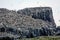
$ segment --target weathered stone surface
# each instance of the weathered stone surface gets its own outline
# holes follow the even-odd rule
[[[41,19],[45,21],[52,22],[50,23],[54,25],[51,27],[55,26],[54,27],[56,26],[53,18],[52,8],[48,7],[36,7],[34,8],[26,8],[22,10],[20,10],[16,11],[20,14],[31,16],[33,17],[31,18],[37,19]]]
[[[55,34],[56,36],[60,36],[60,27],[59,25],[56,29],[56,33]]]
[[[0,37],[0,40],[14,40],[14,38],[6,37]]]
[[[53,17],[52,13],[52,9],[49,7],[38,7],[34,8],[27,8],[22,10],[16,11],[6,9],[2,8],[0,8],[0,28],[4,27],[3,28],[4,31],[5,29],[5,32],[10,33],[13,35],[14,35],[15,38],[15,35],[21,37],[21,38],[24,37],[28,37],[29,38],[30,37],[43,36],[53,35],[55,32],[55,27],[56,27]],[[0,30],[1,32],[2,30],[3,29]]]

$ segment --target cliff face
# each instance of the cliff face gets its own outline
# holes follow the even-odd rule
[[[20,10],[16,11],[20,14],[31,16],[33,17],[31,18],[37,19],[41,19],[47,22],[47,21],[51,23],[52,24],[54,25],[51,27],[56,27],[53,17],[52,8],[48,7],[36,7],[34,8],[26,8],[22,10]]]
[[[53,15],[52,10],[50,7],[36,7],[34,8],[28,8],[21,10],[16,11],[18,12],[15,11],[2,8],[0,8],[0,23],[3,23],[8,26],[21,27],[29,27],[27,28],[32,27],[33,28],[34,27],[38,28],[39,27],[54,27],[52,28],[56,27],[53,17],[52,13]]]
[[[20,37],[31,37],[35,36],[33,37],[38,36],[51,35],[52,35],[56,32],[54,32],[55,29],[54,28],[56,27],[53,17],[52,13],[52,9],[49,7],[36,7],[34,8],[27,8],[20,10],[17,11],[5,9],[4,8],[0,8],[0,27],[3,28],[1,27],[5,28],[5,30],[4,28],[5,32],[9,33],[10,35],[10,33],[15,36],[15,33],[18,37],[20,34]],[[0,30],[0,31],[4,31],[2,30]]]

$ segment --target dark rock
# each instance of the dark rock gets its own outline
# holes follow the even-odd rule
[[[0,37],[0,40],[14,40],[14,38],[6,37]]]
[[[0,32],[5,32],[5,28],[4,27],[0,27]]]
[[[27,37],[28,38],[40,36],[45,36],[54,35],[55,34],[55,30],[56,26],[54,21],[52,13],[52,9],[49,7],[37,7],[33,8],[27,8],[22,10],[18,10],[17,12],[12,10],[4,9],[5,8],[0,9],[0,24],[3,26],[0,26],[0,27],[4,27],[2,28],[1,28],[0,32],[1,30],[4,31],[4,29],[6,33],[10,35],[7,35],[13,37],[11,36],[12,34],[14,38],[18,38],[16,37],[20,38]]]
[[[55,34],[56,36],[60,35],[60,27],[59,25],[56,29],[56,33]]]
[[[56,30],[59,31],[60,31],[60,26],[56,27]]]
[[[41,19],[45,21],[51,22],[53,25],[52,27],[56,27],[53,17],[52,10],[52,8],[48,7],[36,7],[34,8],[26,8],[22,10],[18,10],[17,13],[25,15],[32,16],[32,18],[37,19]]]

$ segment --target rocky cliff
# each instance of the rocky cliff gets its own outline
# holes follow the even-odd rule
[[[17,13],[25,15],[32,16],[32,18],[37,19],[42,19],[44,21],[49,22],[54,25],[51,27],[56,27],[53,17],[53,15],[52,8],[48,7],[36,7],[34,8],[26,8],[22,10],[18,10]]]
[[[6,8],[0,8],[0,27],[3,29],[5,29],[3,30],[0,30],[1,32],[5,32],[3,31],[6,30],[4,31],[10,34],[13,34],[15,37],[15,35],[19,36],[20,34],[20,37],[30,37],[41,36],[45,36],[52,35],[56,32],[54,31],[56,26],[54,21],[53,16],[52,9],[49,7],[37,7],[33,8],[27,8],[20,10],[17,11],[5,9]]]

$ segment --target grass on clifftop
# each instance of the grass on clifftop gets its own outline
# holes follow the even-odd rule
[[[60,40],[60,36],[41,36],[41,37],[29,38],[23,38],[19,40]]]

